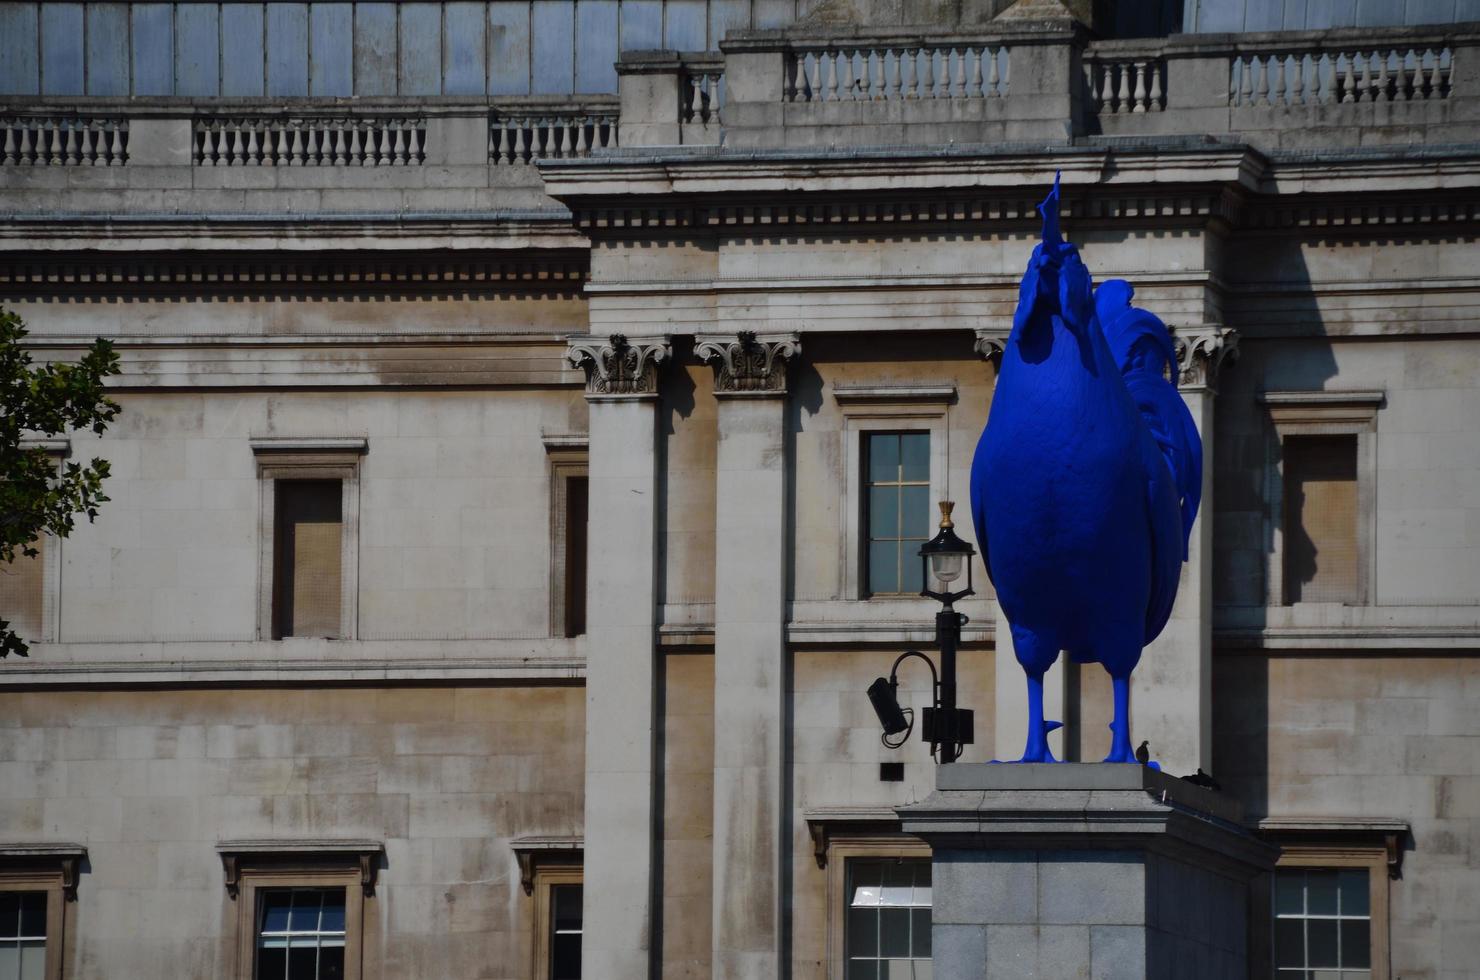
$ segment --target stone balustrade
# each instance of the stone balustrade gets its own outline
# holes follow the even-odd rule
[[[126,118],[77,115],[0,115],[0,129],[3,133],[3,154],[0,163],[6,166],[121,166],[127,162],[128,142],[128,124]]]
[[[1083,60],[1091,106],[1095,113],[1133,113],[1162,112],[1166,106],[1166,62],[1160,51],[1148,45],[1147,50],[1123,52],[1116,54],[1087,51]]]
[[[1429,47],[1385,46],[1354,51],[1344,47],[1284,50],[1265,52],[1240,52],[1232,58],[1229,102],[1231,106],[1316,104],[1439,100],[1449,97],[1454,54],[1451,48],[1441,43]]]
[[[1008,94],[1008,48],[1001,44],[966,40],[959,43],[890,44],[887,40],[880,44],[857,45],[835,42],[819,47],[803,47],[786,53],[783,97],[790,102],[878,101],[924,99],[968,99],[999,98]]]
[[[684,62],[680,75],[680,122],[685,125],[694,124],[705,126],[720,123],[720,114],[724,101],[724,59],[717,58]]]
[[[563,104],[556,106],[526,105],[495,109],[489,118],[488,160],[494,165],[527,165],[540,158],[562,159],[586,157],[599,150],[617,146],[619,140],[617,107],[608,101],[593,105]]]
[[[301,116],[208,116],[195,119],[193,137],[193,159],[198,166],[342,166],[367,167],[420,165],[425,159],[426,134],[424,120],[412,117],[359,116],[338,114]]]

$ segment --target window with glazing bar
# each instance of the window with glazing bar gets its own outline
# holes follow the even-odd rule
[[[932,976],[931,945],[931,860],[923,858],[880,859],[850,859],[847,865],[847,918],[845,924],[845,980],[929,980]]]
[[[345,907],[345,888],[292,888],[261,891],[255,980],[343,980],[345,973],[346,924]]]
[[[918,548],[930,537],[930,434],[926,432],[866,433],[864,465],[866,491],[864,524],[867,534],[866,580],[870,596],[917,595],[923,586]]]
[[[1371,977],[1372,949],[1369,870],[1360,868],[1321,869],[1315,868],[1278,868],[1274,874],[1274,956],[1277,980],[1367,980]]]
[[[581,949],[583,929],[582,909],[583,886],[579,884],[559,884],[550,886],[551,928],[549,939],[550,962],[549,980],[580,980],[582,973]]]
[[[0,980],[44,980],[46,965],[46,942],[47,894],[42,891],[0,891]]]

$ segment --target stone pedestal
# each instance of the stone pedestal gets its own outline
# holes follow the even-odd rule
[[[1199,977],[1205,980],[1244,980],[1248,975],[1250,882],[1273,866],[1277,851],[1244,831],[1236,802],[1142,766],[1102,764],[1013,765],[957,764],[938,768],[937,791],[920,803],[899,808],[903,831],[926,840],[933,848],[933,955],[935,976],[957,978],[1141,980]]]

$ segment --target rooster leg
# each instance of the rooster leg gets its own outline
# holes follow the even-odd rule
[[[1110,753],[1104,761],[1108,763],[1136,763],[1136,759],[1131,745],[1128,704],[1129,700],[1129,676],[1112,676],[1114,703],[1114,716],[1110,728],[1112,732],[1112,744]]]
[[[1059,761],[1051,754],[1047,741],[1047,735],[1054,728],[1059,727],[1058,723],[1052,722],[1045,724],[1043,713],[1043,673],[1026,672],[1027,681],[1029,714],[1027,740],[1024,755],[1019,761],[1025,763],[1051,763]]]

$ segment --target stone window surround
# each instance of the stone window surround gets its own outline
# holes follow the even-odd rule
[[[1378,390],[1354,390],[1350,391],[1267,391],[1257,396],[1270,415],[1271,426],[1266,446],[1265,514],[1266,540],[1270,542],[1266,578],[1266,603],[1272,607],[1286,607],[1284,584],[1284,477],[1281,447],[1288,437],[1352,435],[1357,439],[1356,467],[1357,495],[1358,601],[1353,605],[1368,606],[1374,603],[1375,581],[1377,413],[1385,400],[1385,392]],[[1333,604],[1297,603],[1291,607],[1310,607]]]
[[[844,506],[842,510],[843,565],[840,576],[843,600],[891,602],[915,600],[914,596],[868,596],[865,565],[867,546],[864,499],[863,447],[865,434],[883,432],[928,432],[930,436],[930,485],[932,502],[949,499],[948,472],[949,466],[948,413],[958,391],[953,383],[924,383],[904,385],[835,385],[832,393],[843,414],[844,456]]]
[[[358,566],[359,484],[361,459],[368,451],[368,440],[362,437],[340,438],[309,438],[253,437],[249,444],[256,458],[259,484],[259,543],[257,640],[270,640],[273,636],[273,587],[275,527],[275,481],[279,479],[314,479],[342,481],[341,599],[340,636],[336,639],[347,640],[356,638],[358,630]]]
[[[533,896],[531,960],[530,977],[544,978],[550,975],[552,888],[557,885],[583,884],[583,837],[531,836],[514,839],[511,843],[519,868],[521,884],[526,895]]]
[[[549,566],[549,612],[548,635],[553,638],[564,638],[566,611],[566,517],[568,480],[573,477],[586,477],[589,473],[589,437],[584,434],[543,434],[542,439],[547,454],[550,485],[549,496],[550,545]]]
[[[1313,868],[1326,869],[1361,868],[1369,871],[1369,903],[1371,927],[1371,980],[1390,980],[1390,950],[1389,881],[1400,877],[1404,842],[1409,832],[1408,823],[1398,820],[1339,820],[1267,818],[1259,822],[1260,837],[1282,847],[1276,868]],[[1267,888],[1256,897],[1256,906],[1270,925],[1267,930],[1252,930],[1256,946],[1251,952],[1259,957],[1258,962],[1270,963],[1273,954],[1272,876]]]
[[[80,866],[87,856],[86,848],[79,844],[6,844],[0,844],[0,891],[38,891],[46,893],[46,953],[43,977],[47,980],[62,980],[68,937],[76,923],[72,909],[77,895],[78,875]]]
[[[845,973],[845,928],[847,912],[847,865],[850,858],[931,858],[930,845],[900,831],[898,815],[888,806],[839,806],[808,809],[804,814],[813,843],[817,866],[825,871],[827,980],[843,980]]]
[[[60,637],[60,595],[62,538],[43,532],[44,543],[41,548],[42,584],[41,632],[39,636],[25,638],[32,642],[57,642]],[[46,452],[54,467],[60,468],[62,462],[71,456],[71,441],[65,437],[55,438],[21,438],[20,445],[23,450],[38,448]]]
[[[366,954],[373,955],[374,945],[365,942],[365,924],[376,920],[365,911],[365,901],[372,897],[384,848],[380,842],[365,840],[273,840],[265,841],[222,841],[216,848],[222,862],[225,888],[230,902],[236,902],[235,914],[227,917],[235,934],[228,936],[229,947],[234,953],[231,977],[248,980],[254,976],[258,910],[261,890],[287,888],[345,888],[345,980],[358,980],[363,974]]]

